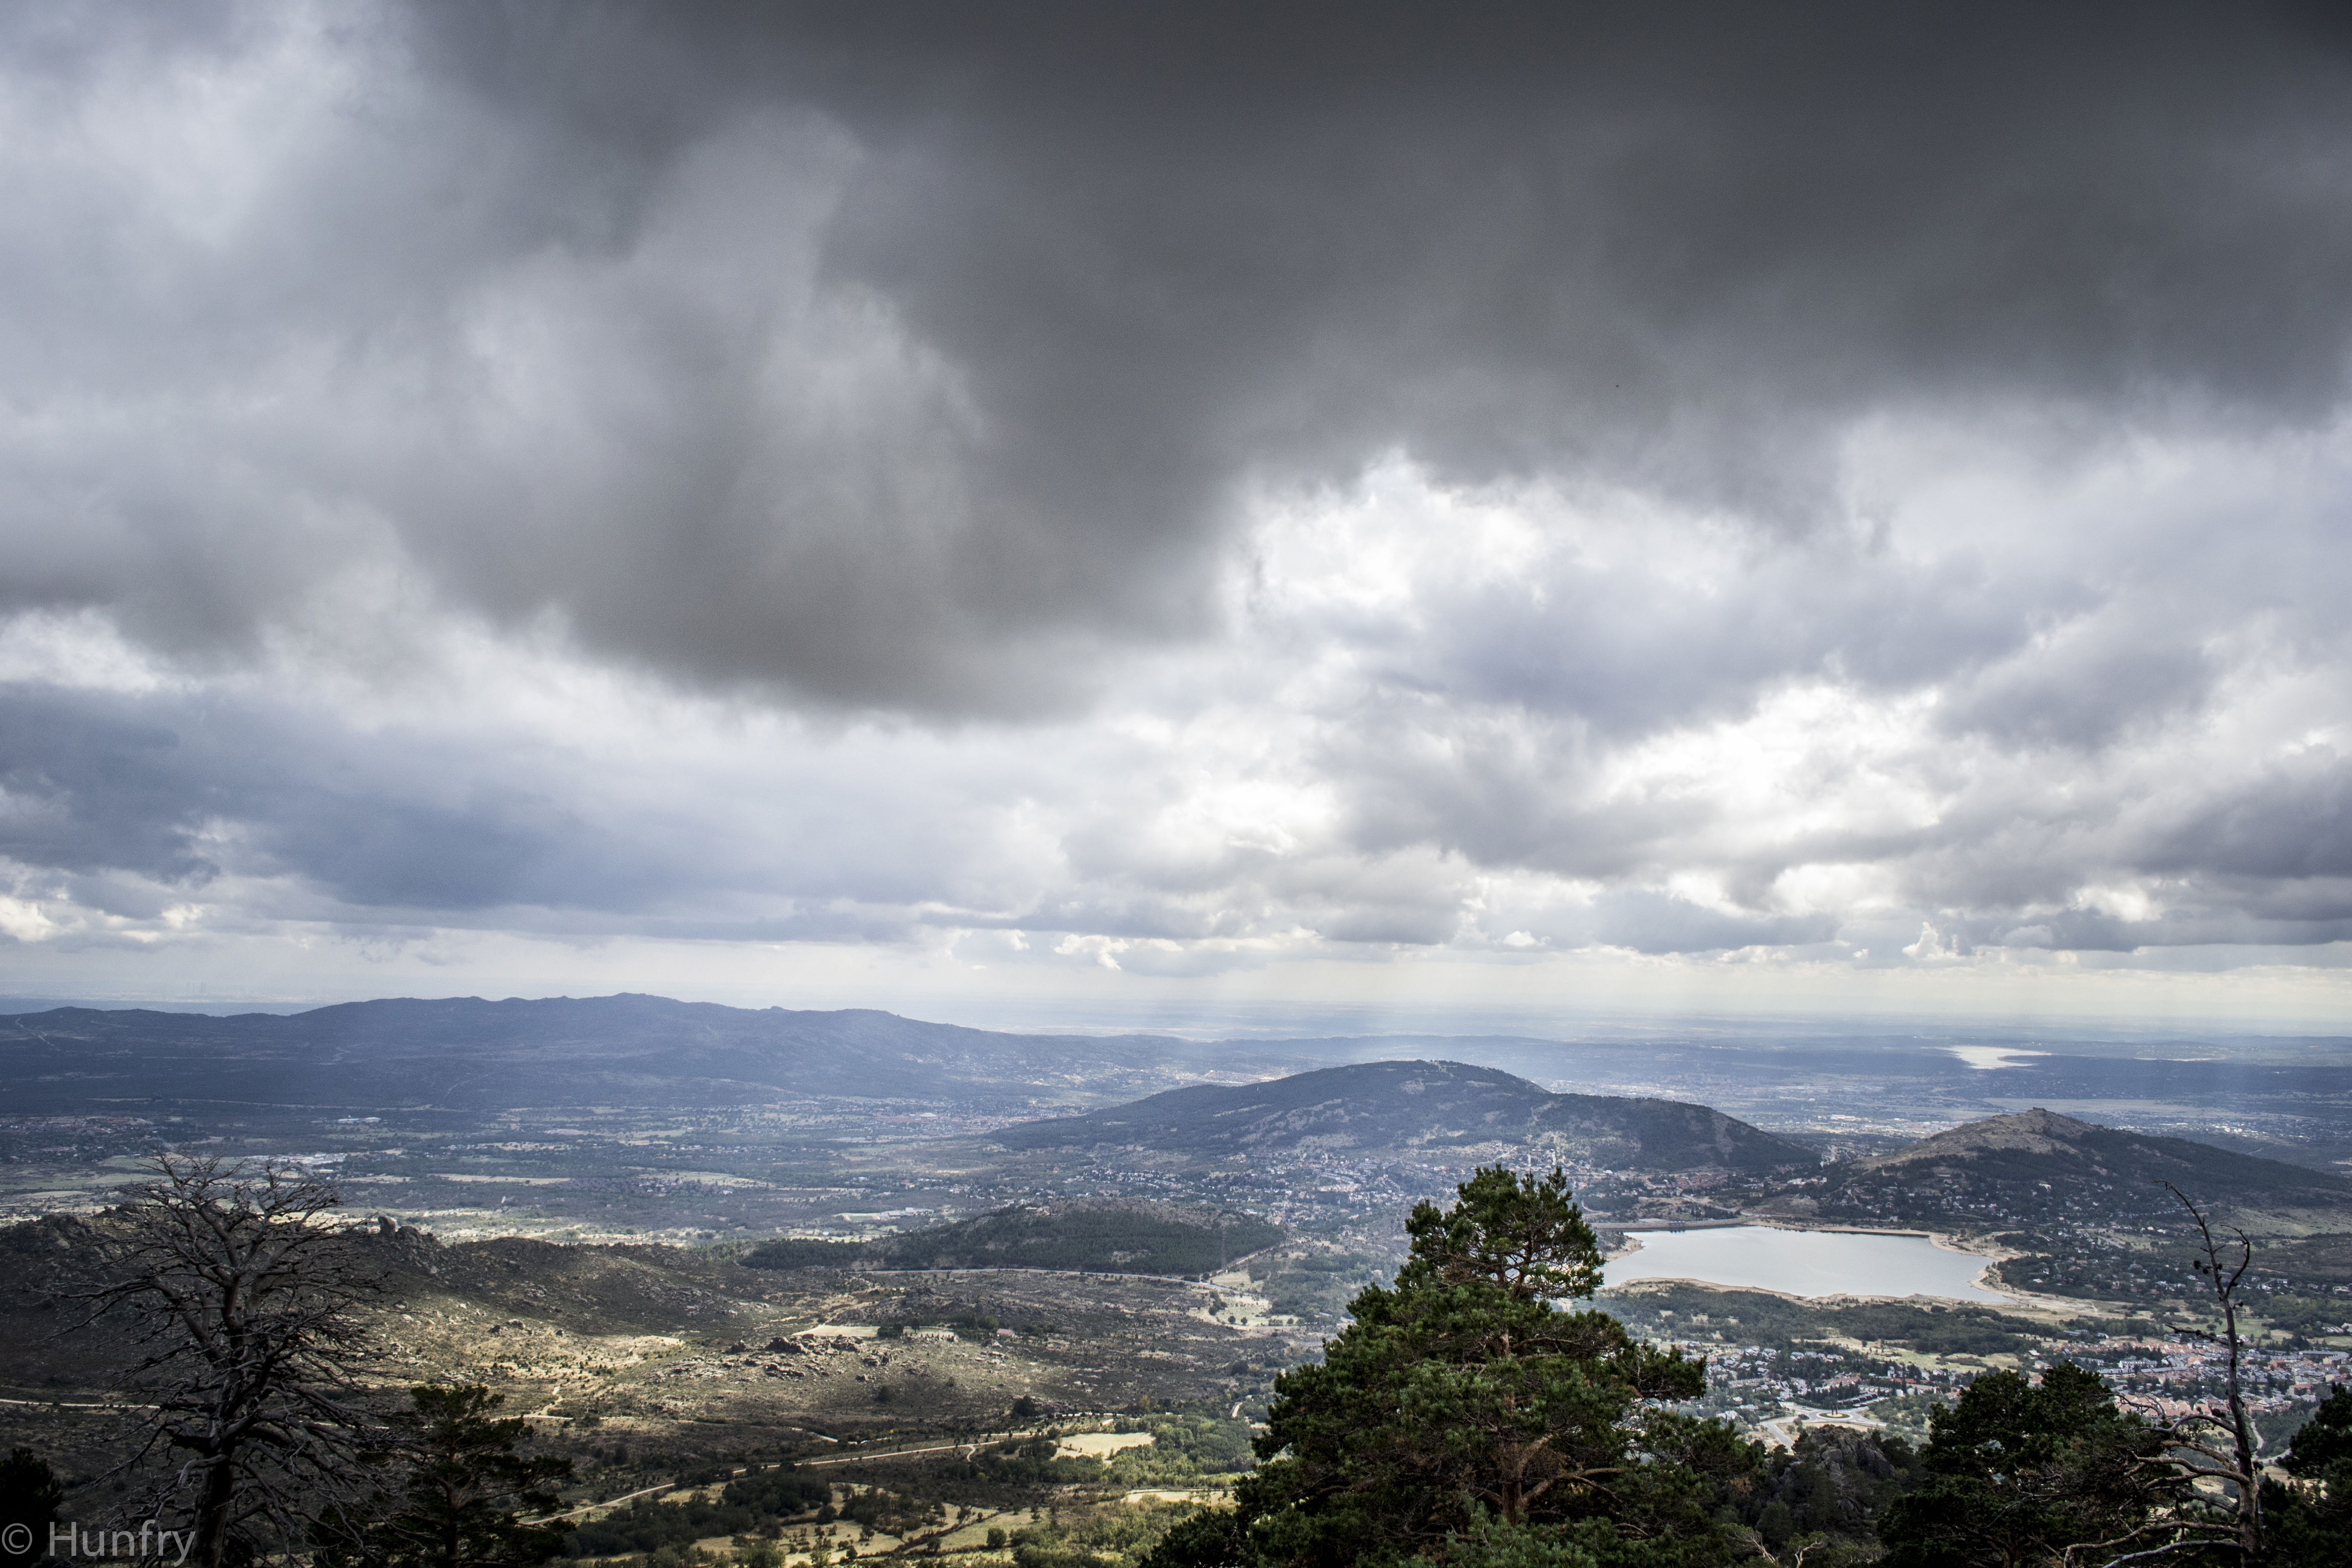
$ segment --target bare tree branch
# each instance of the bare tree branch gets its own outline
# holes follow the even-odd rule
[[[188,1561],[197,1568],[221,1568],[226,1560],[283,1552],[295,1545],[321,1502],[341,1496],[377,1426],[360,1404],[360,1373],[373,1357],[350,1309],[382,1289],[377,1273],[331,1219],[341,1195],[298,1167],[162,1155],[154,1177],[98,1228],[97,1282],[71,1294],[84,1305],[83,1324],[107,1319],[129,1331],[132,1361],[122,1372],[123,1387],[150,1396],[130,1458],[119,1468],[146,1480],[137,1500],[148,1519],[184,1521],[194,1537]]]
[[[2242,1342],[2238,1322],[2237,1289],[2251,1265],[2252,1244],[2242,1229],[2232,1228],[2238,1256],[2233,1265],[2223,1263],[2224,1242],[2219,1241],[2206,1215],[2182,1190],[2168,1182],[2164,1184],[2188,1214],[2196,1230],[2201,1257],[2193,1265],[2210,1290],[2221,1321],[2221,1332],[2200,1334],[2221,1346],[2226,1357],[2226,1419],[2201,1412],[2184,1417],[2171,1428],[2176,1433],[2201,1423],[2221,1426],[2231,1438],[2231,1451],[2227,1455],[2184,1440],[2179,1447],[2214,1460],[2220,1470],[2195,1469],[2194,1473],[2228,1482],[2235,1489],[2234,1511],[2236,1542],[2242,1560],[2250,1565],[2262,1560],[2261,1479],[2258,1444],[2242,1393]]]

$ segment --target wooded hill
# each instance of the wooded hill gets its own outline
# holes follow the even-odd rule
[[[1314,1148],[1361,1153],[1385,1150],[1469,1150],[1484,1144],[1539,1145],[1601,1168],[1654,1171],[1727,1170],[1755,1173],[1818,1164],[1814,1152],[1704,1106],[1655,1099],[1559,1094],[1502,1071],[1446,1061],[1389,1061],[1341,1066],[1246,1086],[1190,1086],[1085,1115],[1016,1125],[995,1133],[994,1142],[1011,1151],[1040,1151],[1111,1145],[1203,1156]]]
[[[2091,1124],[2042,1109],[1973,1121],[1901,1149],[1831,1167],[1822,1214],[1929,1222],[1994,1214],[2011,1219],[2178,1218],[2179,1207],[2165,1184],[2236,1216],[2309,1215],[2339,1230],[2352,1218],[2352,1181],[2299,1166],[2178,1138],[2153,1136]]]
[[[864,1243],[786,1239],[768,1243],[744,1255],[742,1264],[758,1269],[830,1267],[912,1269],[1019,1268],[1180,1276],[1206,1275],[1223,1263],[1282,1241],[1281,1228],[1254,1216],[1201,1215],[1157,1204],[1109,1201],[1007,1209],[956,1223]]]

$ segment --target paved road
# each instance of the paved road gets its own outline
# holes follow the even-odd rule
[[[870,1459],[880,1459],[950,1451],[961,1451],[968,1457],[981,1447],[1002,1442],[1034,1438],[1045,1436],[1045,1428],[1040,1428],[982,1435],[971,1440],[904,1449],[876,1451],[853,1451],[820,1459],[803,1459],[797,1462],[803,1467],[839,1465]],[[1083,1417],[1085,1413],[1073,1413],[1074,1416]]]
[[[1840,1426],[1865,1429],[1885,1429],[1886,1422],[1860,1414],[1799,1407],[1792,1414],[1759,1423],[1759,1429],[1766,1433],[1771,1446],[1794,1448],[1795,1426],[1809,1425],[1815,1426]]]
[[[1056,1269],[1029,1267],[1001,1267],[972,1268],[863,1268],[856,1272],[875,1275],[930,1275],[1023,1273],[1079,1279],[1136,1279],[1164,1284],[1184,1285],[1204,1289],[1213,1289],[1203,1281],[1184,1277],[1097,1270]]]
[[[601,1501],[585,1504],[546,1517],[551,1520],[570,1518],[599,1509],[614,1508],[637,1498],[672,1490],[675,1483],[664,1483]]]
[[[969,1458],[981,1444],[968,1442],[872,1453],[854,1453],[817,1459],[804,1459],[798,1462],[803,1468],[840,1465],[876,1459],[883,1459],[950,1451],[960,1452]]]

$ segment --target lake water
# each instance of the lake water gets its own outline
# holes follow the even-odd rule
[[[1971,1283],[1990,1259],[1940,1248],[1925,1237],[1787,1229],[1746,1226],[1680,1231],[1636,1231],[1628,1233],[1642,1243],[1641,1249],[1606,1263],[1605,1280],[1612,1286],[1644,1279],[1682,1279],[1807,1297],[1839,1295],[1889,1297],[1925,1295],[1966,1301],[2007,1302],[2012,1300]]]

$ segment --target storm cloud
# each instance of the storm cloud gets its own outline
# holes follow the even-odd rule
[[[2330,8],[1039,5],[157,6],[14,14],[0,31],[0,810],[9,931],[23,942],[200,941],[207,930],[450,929],[897,943],[975,941],[1171,973],[1317,951],[1758,952],[1851,965],[2217,947],[2332,962],[2352,932],[2347,809],[2352,279],[2352,35]]]

